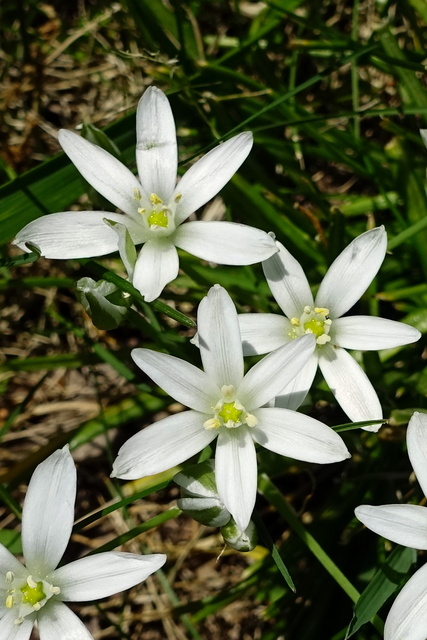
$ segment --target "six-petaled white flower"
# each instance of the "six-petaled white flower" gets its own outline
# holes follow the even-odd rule
[[[62,601],[69,602],[99,599],[129,588],[144,580],[166,562],[166,555],[156,554],[143,556],[129,553],[113,552],[91,555],[57,568],[70,538],[74,516],[74,506],[76,491],[76,470],[68,447],[55,452],[36,468],[29,484],[22,515],[22,542],[25,567],[0,543],[0,640],[29,640],[33,626],[36,622],[41,640],[91,640],[92,636],[80,620]]]
[[[57,213],[44,216],[26,225],[18,234],[13,242],[27,252],[26,242],[36,245],[46,258],[85,258],[103,255],[119,250],[134,285],[149,302],[158,297],[166,285],[177,277],[179,265],[177,247],[208,261],[230,265],[248,265],[264,260],[277,251],[273,239],[265,232],[246,225],[221,221],[193,221],[183,224],[191,214],[204,205],[224,187],[246,158],[252,146],[252,134],[245,131],[213,149],[191,167],[177,185],[177,144],[173,115],[167,98],[159,89],[152,87],[146,90],[138,105],[137,116],[137,139],[136,156],[139,179],[111,154],[70,131],[61,130],[58,137],[60,144],[85,179],[102,195],[124,213],[83,211]],[[134,248],[130,254],[126,238],[126,228],[134,245],[144,243],[135,264]]]
[[[398,544],[422,550],[427,550],[427,507],[408,504],[391,504],[378,506],[361,505],[354,510],[358,519],[370,529],[376,533]],[[397,597],[389,613],[385,624],[384,635],[384,640],[424,640],[427,636],[427,563],[411,577]],[[407,447],[410,460],[418,481],[426,497],[427,495],[427,414],[415,412],[410,420],[407,431]]]
[[[279,454],[310,462],[327,463],[344,460],[349,454],[340,436],[324,424],[312,418],[286,409],[265,407],[293,378],[310,357],[315,347],[314,335],[304,336],[266,356],[244,375],[242,345],[237,313],[231,298],[221,286],[215,285],[201,302],[198,311],[198,342],[204,371],[178,358],[146,349],[133,349],[132,356],[137,365],[169,394],[191,409],[163,419],[145,428],[123,445],[113,466],[113,475],[125,479],[134,479],[160,472],[182,462],[197,453],[216,438],[215,476],[219,496],[241,530],[247,528],[254,505],[257,486],[257,470],[255,442]]]
[[[277,241],[279,252],[263,263],[263,269],[272,293],[286,317],[275,314],[240,314],[239,319],[245,355],[267,353],[307,333],[315,336],[317,345],[315,351],[301,371],[281,394],[279,405],[297,409],[311,387],[318,365],[338,402],[352,421],[382,419],[382,410],[376,392],[365,373],[355,360],[345,349],[364,350],[386,349],[407,344],[418,340],[421,334],[417,329],[403,323],[370,316],[343,316],[361,297],[377,273],[385,256],[387,241],[386,232],[382,226],[361,234],[347,246],[331,265],[322,282],[314,299],[307,279],[298,261]],[[379,426],[370,426],[365,429],[376,431]]]

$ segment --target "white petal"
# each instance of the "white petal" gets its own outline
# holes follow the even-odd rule
[[[231,513],[239,528],[244,531],[249,523],[256,499],[257,483],[257,463],[254,443],[248,429],[243,426],[235,429],[221,429],[218,438],[215,460],[215,475],[218,493],[227,510]]]
[[[12,571],[17,577],[21,577],[26,578],[29,572],[15,557],[7,548],[0,544],[0,580],[3,581],[7,572]]]
[[[135,479],[162,472],[180,463],[196,454],[211,442],[217,435],[216,429],[207,430],[202,426],[206,420],[213,416],[190,410],[181,413],[169,416],[145,428],[126,442],[121,448],[113,465],[112,477],[118,477],[124,479]]]
[[[146,349],[133,349],[131,353],[132,358],[137,365],[165,391],[173,398],[192,409],[208,414],[220,398],[220,390],[205,372],[185,361],[170,355]]]
[[[351,457],[343,441],[339,435],[326,425],[306,415],[286,409],[278,408],[263,408],[256,410],[255,415],[260,422],[251,430],[254,440],[262,446],[278,454],[304,461],[315,463],[329,463],[341,461]]]
[[[415,412],[409,422],[407,432],[407,442],[408,454],[416,476],[425,496],[427,496],[427,414],[423,413]]]
[[[336,318],[347,312],[360,298],[366,290],[376,275],[384,259],[387,245],[387,237],[384,227],[378,227],[362,234],[353,240],[332,263],[320,286],[315,300],[316,306],[329,308],[331,317]]]
[[[220,264],[231,265],[248,265],[260,262],[267,259],[277,251],[274,240],[264,231],[245,225],[231,222],[219,221],[192,221],[179,226],[175,232],[173,238],[174,243],[180,248],[202,259]]]
[[[29,640],[35,619],[35,614],[27,617],[24,620],[20,625],[15,624],[14,622],[17,616],[17,609],[13,609],[0,612],[0,636],[1,640]]]
[[[74,507],[76,492],[76,468],[67,446],[61,450],[57,450],[35,469],[29,484],[24,504],[22,516],[22,545],[27,567],[31,573],[45,575],[55,568],[61,559],[70,538],[74,517]]]
[[[239,386],[236,394],[239,400],[248,411],[262,406],[278,395],[300,371],[313,353],[316,345],[313,334],[307,334],[281,347],[263,358],[250,369]]]
[[[143,246],[137,259],[133,276],[133,284],[140,292],[144,296],[146,301],[150,302],[159,297],[166,285],[177,277],[179,268],[179,259],[175,246],[167,239],[157,239],[146,242]]]
[[[43,607],[38,617],[38,623],[40,640],[93,640],[93,638],[83,623],[66,605],[59,601],[52,599]]]
[[[281,315],[264,313],[247,313],[245,314],[239,314],[238,317],[244,355],[259,355],[271,352],[291,341],[291,339],[288,334],[292,327],[288,319]]]
[[[41,254],[47,258],[58,259],[94,257],[111,253],[118,250],[118,234],[104,222],[105,219],[112,220],[126,226],[129,230],[132,240],[136,243],[141,242],[143,230],[133,219],[126,215],[107,212],[81,211],[69,211],[42,216],[26,225],[17,235],[13,242],[23,250],[29,252],[24,243],[30,242],[39,247]]]
[[[276,242],[279,252],[263,263],[263,270],[271,291],[278,304],[288,318],[296,317],[299,318],[302,314],[305,306],[314,307],[313,298],[309,284],[302,268],[298,261],[290,254],[280,242]]]
[[[398,595],[390,610],[389,614],[386,620],[384,631],[384,640],[425,640],[427,633],[427,565],[425,565],[417,571],[406,584]]]
[[[176,210],[177,224],[182,222],[216,195],[232,177],[249,154],[253,143],[253,138],[251,132],[245,132],[234,137],[216,147],[195,163],[185,174],[178,184],[175,190],[175,195],[181,194]]]
[[[138,104],[136,120],[137,120],[137,136],[136,157],[139,176],[145,190],[148,195],[153,193],[157,195],[167,204],[170,200],[176,183],[177,173],[177,143],[174,119],[167,96],[159,89],[155,87],[149,87],[144,93]]]
[[[392,504],[379,506],[361,505],[355,509],[355,515],[364,525],[376,533],[396,543],[416,549],[427,549],[427,511],[426,507],[409,504]]]
[[[307,395],[312,385],[318,366],[318,362],[319,360],[317,351],[316,350],[303,367],[283,390],[280,395],[276,396],[275,405],[277,407],[289,409],[296,411],[300,407]]]
[[[198,327],[198,343],[204,370],[220,389],[224,385],[232,385],[237,387],[243,378],[244,369],[242,347],[237,313],[234,305],[227,291],[219,285],[213,285],[207,295],[199,304],[197,317]]]
[[[386,349],[408,344],[416,341],[421,337],[421,333],[416,329],[404,323],[372,316],[348,316],[334,320],[331,326],[331,332],[332,342],[341,347],[358,350],[375,350]]]
[[[52,574],[52,582],[61,588],[60,598],[65,601],[75,601],[96,600],[128,589],[141,582],[164,565],[167,556],[163,554],[139,555],[130,553],[114,552],[107,552],[93,555],[82,558],[58,569]]]
[[[139,216],[138,209],[141,205],[135,196],[139,192],[144,196],[142,186],[135,176],[118,160],[108,152],[78,135],[68,130],[59,130],[58,139],[63,149],[81,174],[90,185],[110,202],[126,213],[135,217]]]
[[[352,421],[359,421],[378,420],[383,417],[380,403],[374,388],[365,373],[351,355],[341,348],[326,345],[321,348],[319,355],[319,366],[329,387],[343,410]],[[380,425],[372,425],[363,429],[370,431],[378,431]]]

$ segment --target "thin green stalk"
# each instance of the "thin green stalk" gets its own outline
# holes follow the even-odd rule
[[[359,592],[352,584],[314,538],[306,529],[299,519],[293,508],[284,498],[278,489],[266,474],[259,475],[259,490],[266,498],[277,510],[288,523],[293,530],[337,583],[355,604],[360,596]],[[383,628],[383,624],[379,617],[375,616],[372,623],[376,630],[382,633]]]
[[[81,259],[81,263],[89,273],[93,274],[96,278],[105,280],[114,284],[121,290],[132,295],[135,298],[144,304],[149,304],[158,311],[177,321],[185,326],[194,327],[195,325],[194,321],[190,318],[158,299],[150,303],[146,303],[140,292],[128,281],[106,268],[102,265],[92,260]]]
[[[20,521],[22,517],[22,512],[19,503],[15,501],[15,500],[10,494],[4,485],[0,483],[0,498],[5,505],[10,509]]]
[[[352,98],[352,106],[354,111],[357,112],[359,108],[360,99],[359,84],[359,76],[357,60],[353,60],[351,67],[351,76]],[[351,37],[356,43],[358,40],[359,14],[359,0],[354,0],[352,16],[352,22]],[[360,139],[360,115],[355,115],[353,120],[354,124],[354,133],[356,140]]]
[[[389,240],[388,245],[388,250],[392,250],[396,248],[401,244],[405,242],[414,236],[420,231],[427,227],[427,217],[424,217],[418,221],[401,232],[394,237]]]

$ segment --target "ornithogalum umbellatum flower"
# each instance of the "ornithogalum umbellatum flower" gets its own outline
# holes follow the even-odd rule
[[[76,494],[76,471],[71,455],[67,447],[55,452],[36,468],[29,484],[22,515],[22,542],[25,566],[0,543],[0,639],[5,640],[29,640],[34,624],[38,627],[40,640],[58,640],[68,638],[75,640],[92,640],[92,636],[77,616],[63,602],[90,601],[105,597],[129,588],[144,580],[166,562],[166,556],[162,554],[145,555],[117,552],[99,553],[82,558],[57,568],[70,538],[74,517],[74,505]]]
[[[167,417],[145,428],[123,445],[113,466],[113,476],[125,479],[134,479],[160,472],[180,463],[196,454],[216,438],[215,477],[219,497],[242,531],[247,528],[255,502],[257,486],[257,467],[255,442],[279,454],[310,462],[327,463],[344,460],[349,454],[340,436],[321,422],[291,410],[266,406],[285,385],[289,383],[311,356],[315,347],[314,335],[304,336],[266,356],[244,374],[242,345],[236,309],[228,293],[216,284],[201,302],[198,311],[198,343],[204,370],[173,356],[145,349],[133,349],[132,356],[137,365],[169,394],[190,409]]]
[[[177,277],[179,265],[177,247],[208,261],[230,265],[245,265],[263,261],[277,251],[274,241],[267,233],[249,226],[225,221],[187,221],[190,215],[204,205],[224,187],[246,158],[252,146],[252,133],[242,133],[217,146],[193,165],[177,184],[177,144],[174,120],[169,103],[164,93],[155,87],[149,87],[139,102],[137,113],[137,139],[136,156],[139,178],[108,152],[71,131],[61,130],[58,137],[61,146],[85,179],[102,195],[123,213],[100,211],[69,211],[43,216],[25,226],[13,242],[28,252],[27,242],[37,246],[44,257],[51,258],[86,258],[104,255],[119,250],[133,284],[149,302],[158,297],[166,285]],[[144,244],[138,256],[134,246]]]
[[[284,315],[272,314],[240,314],[239,319],[245,355],[267,353],[305,334],[313,334],[316,340],[316,349],[300,372],[281,393],[277,404],[295,409],[299,407],[311,386],[318,366],[341,407],[352,421],[381,420],[382,409],[376,392],[364,371],[346,349],[363,350],[373,350],[386,349],[414,342],[420,338],[420,332],[407,324],[377,317],[360,315],[344,316],[362,296],[377,273],[384,259],[387,245],[387,237],[383,226],[363,233],[350,243],[330,266],[314,298],[302,267],[283,245],[277,242],[279,252],[263,263],[263,269],[271,291]],[[376,431],[380,426],[370,426],[365,429]]]

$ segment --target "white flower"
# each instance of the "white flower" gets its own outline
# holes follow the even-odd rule
[[[340,436],[325,425],[307,416],[285,409],[264,407],[298,372],[313,352],[315,345],[314,336],[305,336],[263,358],[245,376],[241,339],[236,310],[230,297],[222,287],[215,285],[201,302],[198,311],[198,341],[204,371],[175,357],[145,349],[133,349],[132,356],[137,365],[171,396],[191,409],[171,416],[145,428],[123,445],[113,466],[113,475],[125,479],[133,479],[161,472],[193,456],[218,437],[215,462],[215,476],[219,496],[241,530],[247,528],[254,505],[257,486],[257,470],[255,442],[279,454],[311,462],[326,463],[344,460],[349,454]]]
[[[274,314],[241,314],[239,319],[245,355],[267,353],[307,333],[315,334],[317,346],[315,351],[304,367],[287,388],[283,390],[279,401],[281,406],[296,409],[300,406],[312,384],[318,366],[341,407],[352,421],[382,419],[382,410],[376,393],[366,374],[345,349],[366,350],[387,349],[417,341],[421,335],[417,329],[403,323],[370,316],[343,316],[362,296],[379,270],[385,256],[387,241],[386,232],[382,226],[361,234],[347,246],[331,265],[322,282],[314,299],[308,282],[301,266],[281,244],[277,243],[280,252],[263,263],[263,269],[272,293],[286,317]],[[377,431],[380,426],[370,426],[366,430]]]
[[[189,216],[216,195],[231,178],[246,158],[252,146],[252,133],[242,133],[219,145],[193,165],[176,186],[177,172],[177,144],[173,115],[167,98],[159,89],[152,87],[146,90],[139,103],[137,113],[137,139],[136,156],[139,180],[121,162],[104,150],[68,130],[60,130],[58,140],[85,180],[125,214],[87,211],[57,213],[41,217],[25,226],[13,242],[25,251],[30,251],[24,243],[29,242],[39,247],[42,255],[48,258],[84,258],[104,255],[119,250],[135,287],[150,301],[158,297],[167,283],[176,278],[179,266],[177,247],[206,260],[229,265],[248,265],[264,260],[277,251],[273,239],[265,232],[246,225],[220,221],[194,221],[183,224]],[[136,261],[133,245],[145,243]],[[126,245],[126,228],[130,235],[132,251]]]
[[[427,550],[427,507],[408,504],[392,504],[380,506],[361,505],[355,509],[356,516],[363,524],[376,533],[398,544],[422,550]],[[384,635],[384,640],[424,640],[427,636],[427,563],[410,578],[397,597],[390,611],[385,624]],[[419,483],[426,497],[427,495],[427,414],[415,412],[409,423],[407,433],[407,442],[408,454]]]
[[[88,556],[61,567],[57,568],[70,538],[74,516],[74,505],[76,493],[76,469],[67,447],[54,453],[36,468],[29,484],[22,515],[22,542],[25,567],[0,543],[0,640],[29,640],[33,626],[37,623],[41,640],[91,640],[92,636],[80,620],[63,602],[99,599],[129,588],[144,580],[165,563],[166,556],[162,554],[141,556],[136,554],[113,552]]]

